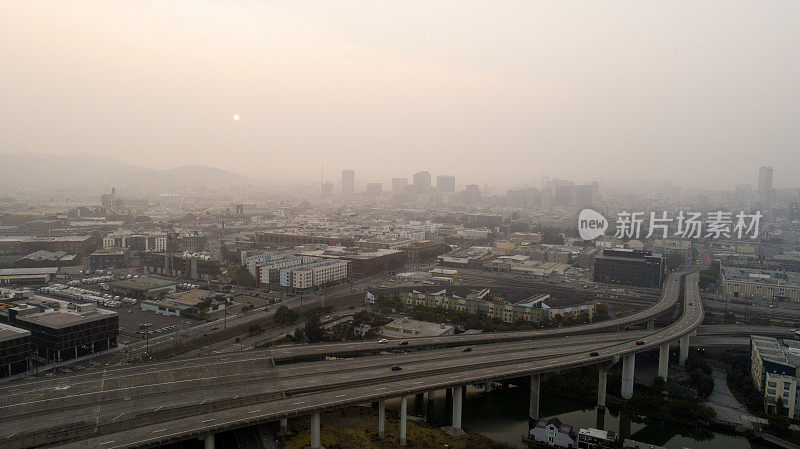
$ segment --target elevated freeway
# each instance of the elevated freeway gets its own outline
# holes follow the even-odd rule
[[[680,360],[685,362],[689,336],[697,330],[704,316],[697,288],[697,274],[677,274],[668,277],[661,300],[650,310],[621,319],[575,329],[560,329],[515,335],[476,335],[446,345],[477,345],[468,353],[459,348],[445,348],[407,354],[362,356],[355,365],[351,360],[330,360],[274,366],[277,350],[236,354],[106,370],[98,378],[96,374],[14,385],[0,389],[0,413],[7,418],[0,425],[0,447],[16,448],[46,446],[123,448],[151,446],[200,436],[212,448],[216,432],[308,414],[312,415],[312,447],[319,447],[319,412],[333,408],[401,396],[401,409],[407,395],[445,388],[453,388],[453,427],[460,430],[462,385],[530,375],[532,388],[530,417],[538,417],[539,374],[560,369],[590,365],[601,365],[598,402],[604,406],[606,371],[611,364],[623,359],[623,398],[632,395],[635,353],[660,348],[659,373],[666,373],[669,344],[680,340]],[[657,314],[668,313],[679,302],[683,276],[686,287],[679,319],[665,328],[613,332],[611,328],[649,320]],[[405,413],[401,413],[401,442],[405,437]],[[391,366],[401,366],[403,370],[393,371]],[[379,418],[379,434],[384,422]],[[418,344],[437,345],[437,341]]]

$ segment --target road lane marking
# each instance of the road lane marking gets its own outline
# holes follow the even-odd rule
[[[153,433],[157,433],[162,432],[166,430],[166,428],[162,429],[161,429],[153,431]]]
[[[119,418],[125,414],[125,412],[122,412],[124,413],[121,413],[116,417],[111,421],[115,421]]]

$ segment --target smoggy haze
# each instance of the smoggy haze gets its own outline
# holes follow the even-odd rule
[[[384,181],[420,170],[456,175],[458,182],[513,184],[538,180],[541,175],[581,180],[653,177],[698,187],[729,188],[738,183],[755,183],[758,165],[774,166],[776,187],[797,187],[800,182],[800,3],[793,1],[752,1],[592,2],[342,1],[275,2],[241,1],[5,1],[0,2],[0,153],[89,153],[152,168],[203,164],[282,182],[317,181],[324,163],[326,179],[337,180],[341,169],[355,168],[358,182]]]

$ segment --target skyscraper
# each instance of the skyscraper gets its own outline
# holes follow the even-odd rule
[[[354,195],[355,190],[354,175],[354,171],[348,169],[342,171],[342,181],[341,179],[342,196],[349,197]]]
[[[430,193],[431,189],[431,174],[427,171],[421,171],[413,174],[413,189],[415,193]]]
[[[437,175],[437,191],[440,193],[451,193],[455,192],[455,177],[447,175]]]
[[[773,180],[773,167],[763,166],[759,168],[758,187],[758,194],[760,201],[768,198],[772,190]]]
[[[408,178],[392,178],[392,194],[400,194],[405,193],[408,187]]]

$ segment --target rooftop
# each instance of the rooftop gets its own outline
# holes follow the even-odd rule
[[[129,280],[120,280],[109,284],[113,287],[123,288],[133,290],[144,291],[160,289],[178,285],[178,282],[150,277],[141,278]]]
[[[47,298],[46,300],[40,300],[26,301],[16,307],[21,310],[26,309],[30,310],[31,307],[37,307],[39,311],[35,313],[25,313],[21,312],[17,315],[16,320],[40,325],[51,328],[62,328],[95,321],[112,316],[118,315],[116,312],[96,308],[92,305],[77,305],[80,307],[88,307],[87,311],[82,312],[76,309],[74,304],[64,301]]]
[[[1,342],[24,337],[32,335],[29,331],[2,323],[0,323],[0,342]]]

